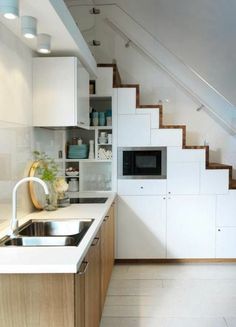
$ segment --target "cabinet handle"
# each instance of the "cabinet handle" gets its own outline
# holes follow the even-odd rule
[[[143,189],[145,187],[142,186],[139,188]]]
[[[92,246],[96,246],[99,242],[100,238],[99,237],[95,237],[92,244],[90,245]]]
[[[163,200],[167,199],[165,198],[167,197],[163,197]]]
[[[219,233],[221,230],[222,229],[218,229]]]
[[[107,214],[103,220],[105,222],[108,220],[109,216]]]
[[[82,264],[84,264],[83,270],[78,272],[79,275],[84,275],[86,273],[89,263],[86,261],[82,262]]]
[[[79,122],[79,124],[84,125],[86,124],[83,122]]]

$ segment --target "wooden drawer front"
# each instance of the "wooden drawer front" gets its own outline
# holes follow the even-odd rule
[[[118,194],[121,195],[149,195],[166,194],[166,180],[118,180]]]

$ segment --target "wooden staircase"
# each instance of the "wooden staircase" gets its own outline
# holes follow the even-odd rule
[[[209,146],[192,146],[186,145],[186,125],[163,125],[163,105],[159,104],[146,105],[140,104],[140,86],[137,84],[122,84],[121,78],[116,64],[98,64],[98,67],[108,67],[113,68],[113,88],[136,88],[136,109],[147,108],[152,108],[159,109],[159,129],[182,129],[182,148],[185,149],[192,149],[190,150],[197,149],[195,150],[204,149],[205,151],[206,169],[211,170],[224,169],[229,171],[229,189],[236,189],[236,180],[232,178],[233,167],[230,165],[218,163],[209,163]]]

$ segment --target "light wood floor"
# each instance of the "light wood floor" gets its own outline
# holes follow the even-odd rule
[[[109,288],[102,319],[100,327],[236,327],[236,264],[202,264],[160,265],[116,265],[113,271],[112,278]]]

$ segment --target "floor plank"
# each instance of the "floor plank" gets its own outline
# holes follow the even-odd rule
[[[100,327],[116,326],[129,327],[215,327],[236,327],[236,264],[176,264],[166,265],[157,264],[153,265],[116,265],[113,272],[106,300]]]

